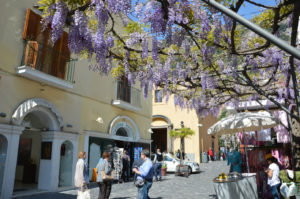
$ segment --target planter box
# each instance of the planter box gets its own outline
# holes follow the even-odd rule
[[[178,165],[177,167],[176,165],[176,170],[175,175],[178,176],[183,176],[188,177],[189,176],[188,167],[189,166],[183,165]]]
[[[166,176],[167,170],[167,168],[161,168],[161,174],[162,176]]]

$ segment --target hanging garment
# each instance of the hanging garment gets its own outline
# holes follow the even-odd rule
[[[274,129],[277,134],[277,143],[288,143],[290,142],[290,138],[289,133],[285,127],[283,126],[288,126],[287,118],[287,114],[283,111],[275,111],[274,114],[275,117],[279,118],[279,119],[283,125],[281,125],[281,124],[274,127]]]
[[[265,141],[263,142],[267,141],[271,141],[271,131],[270,129],[266,129],[264,130],[258,131],[257,135],[258,139],[258,141]]]

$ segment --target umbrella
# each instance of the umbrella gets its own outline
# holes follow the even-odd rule
[[[254,131],[259,131],[263,129],[266,129],[271,128],[279,124],[279,119],[273,116],[269,113],[265,111],[260,111],[262,112],[244,112],[235,114],[222,119],[216,123],[208,129],[208,134],[219,134],[217,135],[226,134],[230,134],[239,132],[243,132]],[[249,167],[247,151],[246,144],[245,147],[247,168],[248,174],[249,172]]]

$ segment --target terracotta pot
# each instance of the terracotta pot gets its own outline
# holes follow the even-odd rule
[[[167,168],[161,168],[161,174],[162,176],[166,176],[167,170]]]

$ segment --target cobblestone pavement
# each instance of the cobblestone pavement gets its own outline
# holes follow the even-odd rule
[[[202,163],[200,166],[201,173],[191,174],[188,178],[184,177],[176,176],[172,173],[170,173],[159,182],[153,182],[152,188],[150,190],[149,195],[151,199],[212,199],[216,198],[215,193],[213,187],[212,179],[222,172],[229,172],[229,167],[227,166],[225,161],[216,161],[214,162],[206,163]],[[111,199],[132,199],[136,198],[137,189],[132,182],[128,182],[130,183],[116,184],[112,185]],[[52,193],[48,193],[20,198],[18,199],[76,199],[76,190],[71,190],[67,191]],[[98,187],[93,186],[95,188],[90,188],[91,192],[92,199],[96,199],[98,196]]]

